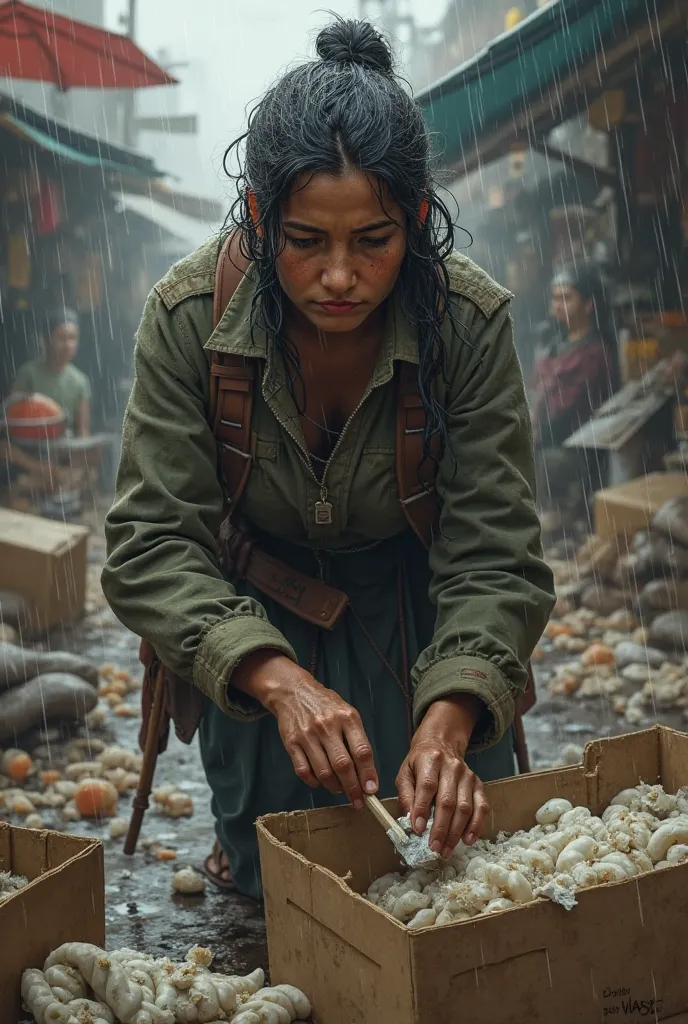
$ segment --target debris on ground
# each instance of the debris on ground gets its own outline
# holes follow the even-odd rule
[[[206,889],[206,879],[192,868],[188,867],[176,872],[173,878],[173,887],[176,892],[188,894],[197,894],[204,893]]]
[[[109,952],[88,943],[70,942],[64,944],[48,956],[42,970],[30,969],[23,972],[21,989],[24,1006],[39,1021],[84,1020],[103,1021],[112,1024],[148,1020],[169,1024],[178,1022],[231,1020],[238,1024],[258,1024],[262,1021],[284,1024],[309,1018],[311,1004],[303,992],[288,984],[265,987],[265,973],[260,967],[247,976],[221,974],[211,970],[213,955],[211,950],[196,946],[189,950],[183,963],[165,957],[157,959],[148,954],[125,949]]]
[[[629,725],[638,726],[649,721],[659,709],[673,711],[688,719],[688,499],[682,498],[667,501],[653,518],[648,530],[636,534],[626,551],[604,538],[592,536],[572,551],[570,541],[563,541],[547,553],[554,574],[558,602],[533,660],[543,666],[540,677],[552,697],[570,697],[580,701],[602,700]]]

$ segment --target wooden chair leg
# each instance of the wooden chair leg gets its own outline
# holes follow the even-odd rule
[[[149,720],[139,784],[134,802],[129,828],[124,845],[124,853],[132,856],[135,852],[145,812],[148,807],[158,755],[158,750],[160,727],[165,701],[165,670],[161,664],[156,678],[154,695]]]

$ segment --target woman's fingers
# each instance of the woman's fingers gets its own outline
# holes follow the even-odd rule
[[[422,834],[426,827],[430,814],[431,807],[437,793],[439,781],[439,771],[440,759],[435,755],[429,754],[417,759],[414,765],[415,783],[414,799],[411,814],[411,826],[417,834]]]
[[[489,803],[485,794],[482,782],[476,776],[475,778],[473,805],[473,814],[464,832],[463,840],[466,845],[472,845],[480,836],[484,828],[489,812]]]
[[[415,777],[408,758],[406,757],[395,780],[399,799],[401,807],[404,813],[410,815],[413,805],[415,794]]]
[[[298,745],[289,750],[295,772],[302,781],[312,788],[318,788],[319,784],[318,780],[314,774],[307,756],[302,748]]]
[[[435,853],[439,853],[444,847],[457,807],[457,790],[460,785],[460,778],[461,762],[457,760],[443,763],[439,774],[433,824],[429,840],[430,849]]]
[[[358,716],[353,721],[345,725],[344,736],[348,750],[352,758],[360,789],[363,794],[375,794],[379,787],[379,781],[374,762],[373,750]]]
[[[354,763],[350,754],[340,737],[335,737],[325,743],[325,752],[335,777],[338,783],[350,802],[359,810],[363,806],[362,791]]]
[[[318,738],[309,738],[301,742],[301,746],[307,758],[316,781],[316,786],[322,786],[331,793],[337,795],[342,793],[342,787],[326,751]]]
[[[474,788],[475,776],[466,768],[461,774],[458,781],[458,786],[455,785],[455,804],[450,824],[442,845],[441,854],[444,858],[451,856],[456,846],[464,834],[467,824],[471,821],[474,810]]]

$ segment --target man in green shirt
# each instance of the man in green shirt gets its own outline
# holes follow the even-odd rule
[[[48,328],[44,356],[27,362],[19,368],[13,387],[13,393],[43,394],[58,403],[66,411],[69,431],[76,437],[88,437],[90,432],[90,407],[91,389],[88,377],[72,364],[78,350],[79,338],[78,316],[73,310],[60,308],[48,315]]]

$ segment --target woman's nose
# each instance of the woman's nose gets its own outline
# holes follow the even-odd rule
[[[347,252],[334,253],[329,254],[322,273],[322,285],[333,295],[340,296],[351,290],[355,285],[357,279],[353,260]]]

